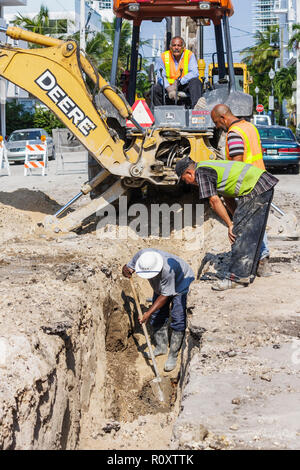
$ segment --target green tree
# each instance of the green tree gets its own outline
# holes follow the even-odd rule
[[[260,90],[259,97],[259,101],[264,105],[265,109],[268,109],[268,99],[271,93],[272,88],[272,84],[268,74],[271,68],[275,69],[275,59],[279,57],[280,53],[279,44],[279,28],[277,24],[272,26],[269,26],[265,32],[256,31],[255,36],[255,45],[249,48],[244,49],[241,53],[243,57],[243,62],[246,63],[251,76],[253,77],[253,82],[250,86],[250,92],[254,98],[255,96],[255,89],[257,85]]]
[[[40,127],[44,129],[51,135],[52,133],[52,129],[57,128],[61,128],[65,127],[64,125],[56,116],[51,110],[38,107],[35,112],[33,119],[34,127],[40,128],[38,127]]]
[[[20,104],[15,101],[6,102],[6,131],[9,136],[11,132],[18,129],[29,128],[34,127],[34,115],[24,110],[24,106]]]
[[[265,32],[256,31],[255,36],[255,45],[250,48],[247,48],[241,51],[241,53],[244,57],[242,62],[246,63],[249,68],[254,68],[257,73],[262,74],[267,72],[268,73],[271,68],[274,68],[275,59],[279,57],[280,50],[279,49],[279,29],[278,25],[272,25],[274,26],[269,26]]]
[[[18,14],[13,21],[14,26],[20,26],[25,29],[39,34],[46,35],[54,35],[65,34],[67,31],[66,24],[66,20],[50,20],[49,15],[49,11],[47,7],[41,4],[40,10],[37,15],[32,18],[24,16],[25,15]],[[29,43],[29,48],[40,48],[40,45],[34,44]],[[52,25],[55,21],[55,26]]]
[[[291,50],[292,49],[295,47],[298,48],[300,43],[300,25],[299,23],[295,23],[294,25],[293,23],[292,30],[295,32],[289,41],[288,46]]]

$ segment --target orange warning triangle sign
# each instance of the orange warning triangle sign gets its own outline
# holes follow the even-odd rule
[[[153,115],[145,100],[141,99],[137,99],[139,100],[136,100],[132,107],[134,120],[135,119],[142,127],[149,127],[153,124],[154,120],[154,119]],[[135,127],[131,122],[127,120],[126,122],[126,126],[129,127]]]

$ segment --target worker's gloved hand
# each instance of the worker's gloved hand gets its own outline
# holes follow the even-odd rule
[[[176,80],[173,84],[166,88],[167,94],[168,92],[169,99],[174,100],[176,96],[177,83]]]
[[[131,278],[132,274],[134,271],[134,270],[130,268],[126,265],[124,265],[122,269],[122,273],[125,277],[130,278]]]

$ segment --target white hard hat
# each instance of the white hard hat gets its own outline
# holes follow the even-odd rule
[[[142,254],[138,259],[136,263],[135,270],[138,275],[143,278],[148,279],[156,276],[162,270],[163,264],[163,257],[158,253],[154,251],[147,251]]]

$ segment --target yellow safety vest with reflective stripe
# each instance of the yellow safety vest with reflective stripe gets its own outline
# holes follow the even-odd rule
[[[197,163],[197,168],[205,167],[214,169],[217,173],[217,192],[228,197],[239,197],[251,193],[260,177],[266,170],[260,169],[253,165],[237,161],[227,161],[217,160],[215,161],[205,161]]]
[[[185,75],[187,75],[188,71],[189,62],[192,52],[186,49],[185,48],[178,65],[177,70],[175,64],[171,51],[167,51],[162,53],[161,57],[165,66],[166,76],[167,79],[170,84],[173,84],[175,80],[179,78],[181,73],[182,68],[182,72],[181,79]]]
[[[229,132],[232,131],[236,132],[243,139],[244,147],[243,162],[251,164],[261,169],[266,169],[263,161],[263,157],[260,138],[257,128],[252,124],[244,120],[238,122],[233,124],[229,129],[226,138],[226,160],[232,160],[229,156],[229,150],[227,138]]]

